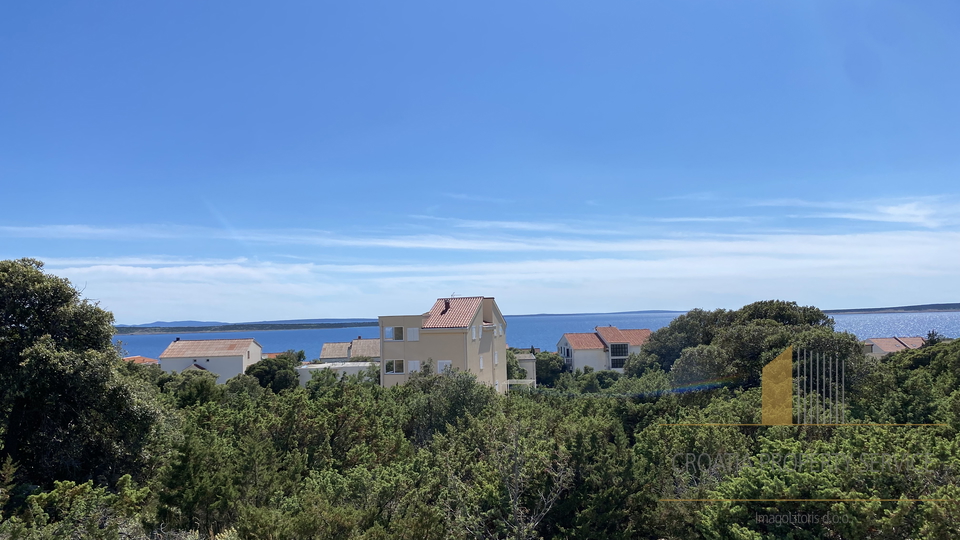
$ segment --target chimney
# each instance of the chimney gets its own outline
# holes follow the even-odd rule
[[[445,299],[444,302],[444,308],[441,313],[441,315],[446,313],[450,308],[450,301],[449,299]]]
[[[180,341],[180,337],[176,337],[175,341],[178,341],[176,342]]]

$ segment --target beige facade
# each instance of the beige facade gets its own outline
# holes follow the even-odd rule
[[[477,297],[439,298],[433,308],[423,315],[379,316],[381,336],[381,385],[388,387],[405,382],[411,374],[425,368],[429,363],[434,371],[439,372],[449,369],[473,373],[480,382],[491,386],[501,393],[506,392],[506,322],[493,298]]]

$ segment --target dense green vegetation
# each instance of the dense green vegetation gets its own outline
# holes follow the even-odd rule
[[[654,333],[641,354],[631,357],[624,375],[607,372],[563,372],[549,352],[536,357],[552,386],[500,396],[465,373],[416,375],[405,385],[383,390],[371,374],[340,380],[324,369],[304,388],[285,380],[294,352],[219,386],[208,372],[165,374],[156,367],[123,363],[110,343],[112,316],[81,298],[67,281],[45,274],[37,260],[0,261],[0,538],[210,538],[289,539],[312,538],[954,538],[960,536],[960,454],[960,341],[944,342],[877,360],[862,357],[853,336],[832,331],[832,321],[818,309],[780,301],[760,302],[736,311],[693,311]],[[933,423],[937,426],[822,426],[676,425],[672,424],[756,424],[760,414],[759,368],[789,344],[842,354],[848,362],[848,416],[856,423]],[[883,464],[866,470],[769,466],[743,467],[690,467],[685,456],[778,455],[797,453],[927,455],[924,467]],[[787,513],[840,515],[839,523],[766,523],[757,516]],[[679,502],[674,499],[748,499],[740,502]],[[807,499],[766,503],[756,499]],[[852,503],[812,499],[859,499]]]

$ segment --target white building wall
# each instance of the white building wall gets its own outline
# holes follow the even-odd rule
[[[582,369],[587,366],[591,367],[595,370],[604,370],[609,369],[607,354],[604,350],[600,349],[573,350],[573,360],[572,369]]]
[[[180,373],[188,367],[194,364],[200,366],[206,370],[218,375],[217,383],[222,384],[231,378],[235,376],[243,373],[248,365],[244,356],[221,357],[179,358],[164,358],[159,360],[159,365],[164,371]],[[257,358],[259,361],[259,354]]]
[[[297,368],[299,378],[301,386],[305,386],[312,379],[313,375],[317,370],[324,369],[328,369],[333,371],[339,379],[346,375],[356,375],[366,370],[370,367],[379,367],[379,362],[340,362],[337,363],[308,364]]]

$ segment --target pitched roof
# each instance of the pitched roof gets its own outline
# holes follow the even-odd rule
[[[421,328],[466,328],[482,305],[483,297],[454,297],[452,298],[440,298],[426,315]]]
[[[622,343],[630,341],[626,338],[617,327],[609,326],[601,327],[599,326],[594,328],[596,332],[604,342],[608,344],[613,343]]]
[[[158,363],[157,359],[150,358],[142,356],[129,356],[122,359],[125,361],[132,362],[136,364],[156,364]]]
[[[380,358],[380,339],[356,339],[351,342],[350,357],[364,356],[374,358]]]
[[[864,341],[874,345],[881,350],[888,353],[908,349],[915,349],[920,347],[924,344],[924,339],[919,337],[894,337],[890,338],[871,338]]]
[[[334,358],[347,358],[349,354],[350,342],[329,342],[323,344],[319,359]]]
[[[897,339],[907,347],[913,349],[919,348],[923,346],[925,342],[925,339],[921,337],[898,337]]]
[[[651,334],[651,330],[647,329],[624,329],[619,332],[626,337],[630,345],[635,346],[641,346],[648,340]]]
[[[599,336],[595,333],[566,333],[562,335],[568,342],[573,349],[603,349],[604,345]]]
[[[169,358],[208,357],[238,356],[248,349],[250,345],[255,343],[260,346],[252,337],[243,339],[188,340],[179,340],[172,342],[160,356],[160,359]]]

